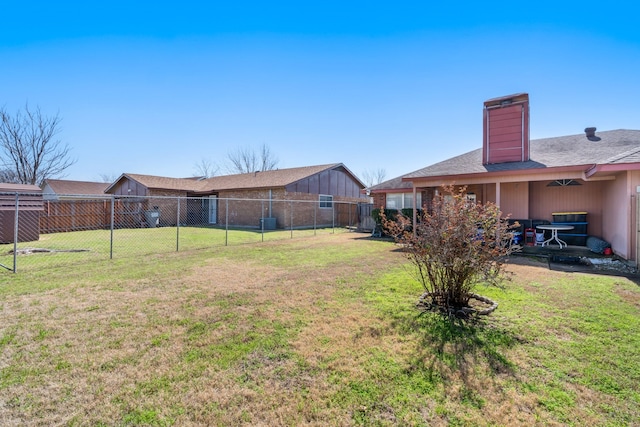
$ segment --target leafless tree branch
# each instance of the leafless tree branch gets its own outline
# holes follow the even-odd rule
[[[194,166],[195,172],[194,176],[196,177],[209,178],[215,176],[219,173],[220,167],[209,159],[204,158],[197,162]]]
[[[0,109],[0,158],[3,169],[12,173],[18,183],[39,185],[47,178],[59,176],[62,172],[75,163],[70,157],[70,147],[55,138],[58,133],[61,120],[58,114],[51,117],[44,116],[38,106],[32,110],[26,105],[23,111],[18,111],[13,117],[4,108]]]
[[[276,157],[272,153],[270,149],[267,145],[262,145],[259,151],[248,147],[240,147],[228,154],[228,160],[229,164],[228,169],[230,173],[249,173],[272,170],[276,169],[278,161]]]
[[[365,170],[362,174],[363,183],[368,187],[379,184],[383,182],[386,176],[386,172],[384,168],[380,168],[376,169],[369,170],[369,169]]]

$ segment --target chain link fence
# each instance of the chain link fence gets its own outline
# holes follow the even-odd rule
[[[0,269],[14,272],[30,269],[42,269],[53,266],[71,265],[103,259],[132,258],[154,254],[210,248],[217,246],[234,245],[310,236],[322,233],[333,233],[356,229],[370,218],[361,218],[361,204],[335,201],[228,199],[214,197],[141,197],[113,196],[106,198],[92,198],[68,195],[54,201],[45,200],[32,194],[0,193]]]

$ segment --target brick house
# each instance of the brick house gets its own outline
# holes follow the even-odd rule
[[[585,235],[600,237],[610,243],[614,252],[621,257],[637,263],[640,241],[637,237],[639,230],[640,206],[638,202],[640,190],[640,130],[614,130],[597,132],[595,127],[585,128],[584,133],[533,140],[529,140],[529,94],[516,94],[488,100],[484,103],[482,147],[371,187],[369,191],[376,207],[400,208],[426,207],[443,184],[465,185],[470,198],[480,202],[492,201],[498,204],[504,214],[516,219],[554,222],[554,213],[571,212],[586,212],[586,220],[580,226]]]
[[[178,221],[176,208],[167,206],[176,202],[171,199],[177,197],[186,198],[187,208],[180,211],[180,223],[207,225],[219,224],[226,219],[228,225],[242,227],[259,227],[266,218],[269,228],[281,228],[290,223],[328,225],[334,223],[336,215],[341,216],[344,205],[339,202],[361,203],[369,200],[363,194],[364,184],[342,164],[333,164],[282,169],[252,173],[218,176],[206,179],[190,178],[173,178],[125,173],[106,189],[105,193],[129,198],[135,203],[143,203],[142,198],[154,197],[152,204],[164,213],[161,217],[162,225],[175,225]],[[151,207],[140,205],[140,209],[148,209]]]

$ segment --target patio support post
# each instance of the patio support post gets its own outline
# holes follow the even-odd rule
[[[416,186],[412,184],[413,194],[413,216],[412,220],[413,226],[413,233],[415,237],[417,226],[417,208],[418,210],[417,201],[417,190]]]

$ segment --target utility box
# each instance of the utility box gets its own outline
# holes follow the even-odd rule
[[[33,185],[0,183],[0,244],[27,242],[35,241],[39,240],[40,228],[40,215],[43,210],[43,203],[42,190],[37,186]],[[16,212],[17,214],[18,224],[17,242],[15,242]]]
[[[149,228],[156,228],[159,224],[160,212],[158,208],[151,210],[146,210],[145,213],[145,220]]]
[[[268,217],[266,218],[261,218],[260,221],[260,229],[263,230],[275,230],[276,228],[276,218],[272,217]]]

